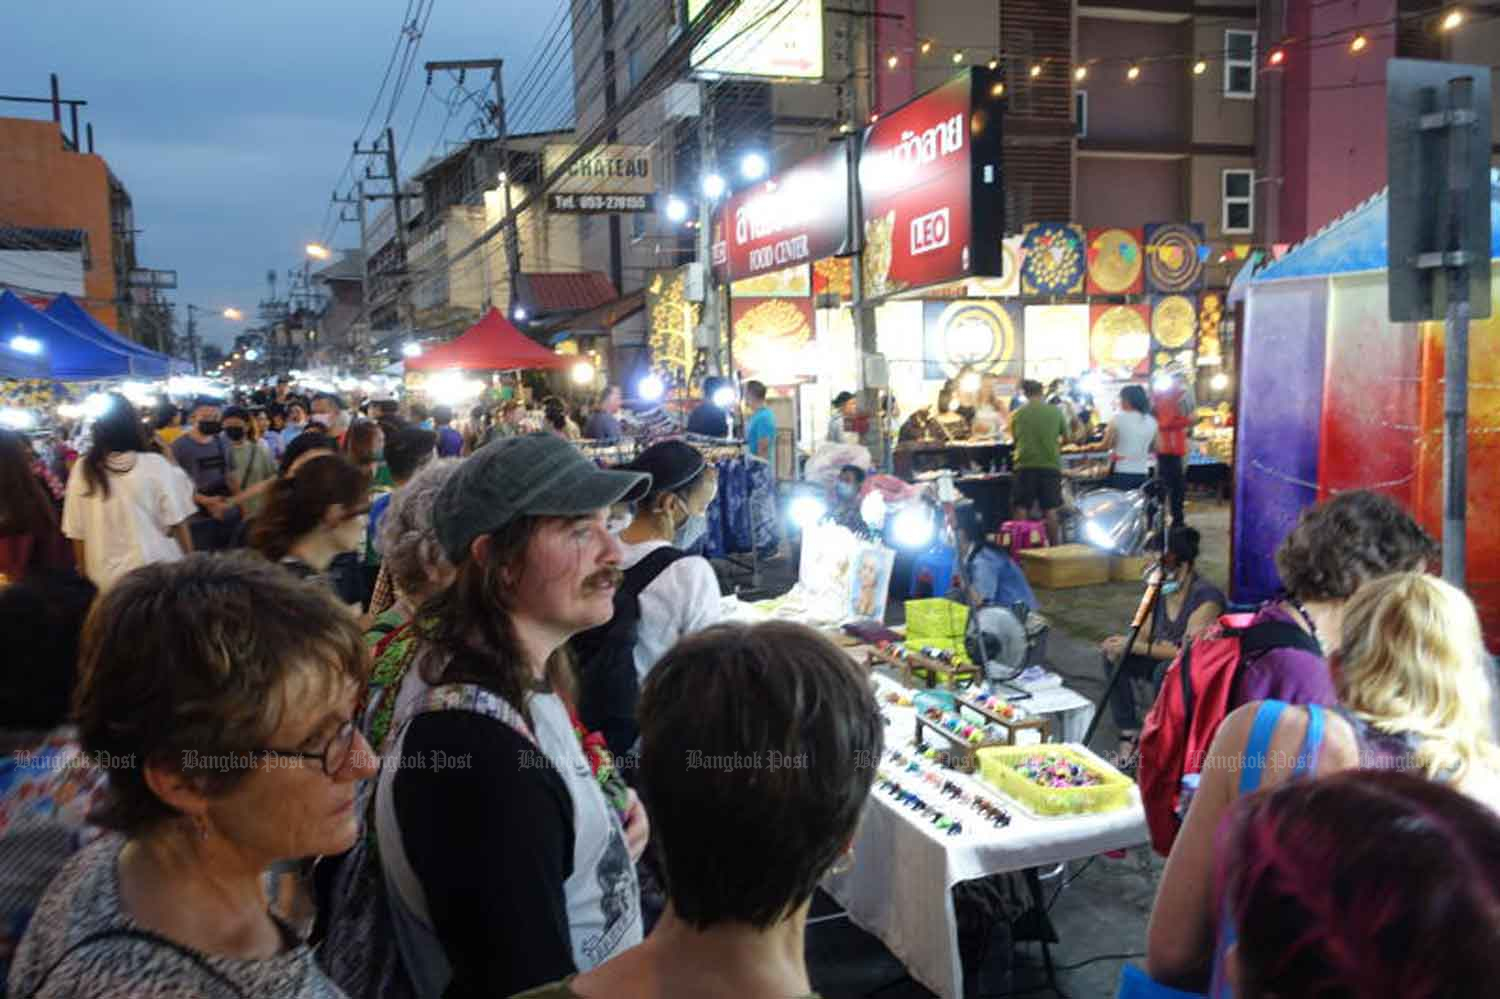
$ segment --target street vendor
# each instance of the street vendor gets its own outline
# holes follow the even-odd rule
[[[848,390],[839,392],[832,400],[832,411],[830,415],[827,437],[828,443],[843,443],[846,431],[851,425],[857,414],[857,396]]]

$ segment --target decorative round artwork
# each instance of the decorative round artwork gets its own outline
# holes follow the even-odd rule
[[[1140,278],[1142,267],[1140,244],[1134,233],[1123,229],[1107,229],[1094,236],[1089,246],[1089,276],[1103,294],[1124,294],[1132,291]]]
[[[1152,315],[1152,327],[1155,339],[1160,345],[1173,350],[1183,347],[1191,342],[1196,331],[1197,310],[1189,298],[1180,294],[1161,298],[1155,305]]]
[[[1150,334],[1140,310],[1131,306],[1112,306],[1099,315],[1093,326],[1091,337],[1093,354],[1098,364],[1111,368],[1135,368],[1148,358],[1150,353]]]
[[[1078,228],[1064,223],[1035,223],[1028,228],[1023,240],[1022,283],[1023,294],[1059,295],[1076,293],[1080,288],[1086,270],[1086,262],[1082,236]]]
[[[1196,289],[1202,284],[1203,264],[1200,254],[1201,241],[1195,227],[1181,223],[1171,223],[1147,227],[1146,275],[1154,290],[1166,293],[1177,293]]]
[[[1017,331],[1010,315],[1001,307],[991,302],[971,300],[957,302],[945,308],[936,323],[936,355],[943,369],[951,376],[966,368],[984,373],[1001,369],[1014,358],[1017,345]]]

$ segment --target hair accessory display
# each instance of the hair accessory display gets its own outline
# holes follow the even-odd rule
[[[888,771],[877,771],[877,787],[891,797],[899,804],[908,808],[927,819],[938,829],[948,835],[960,835],[963,830],[962,823],[930,805],[916,793],[901,785]]]
[[[981,795],[966,790],[957,783],[937,771],[925,767],[919,759],[902,750],[888,749],[885,754],[887,760],[907,773],[919,775],[924,784],[930,786],[945,798],[958,802],[979,814],[997,828],[1008,826],[1012,820],[1009,812],[997,803]]]

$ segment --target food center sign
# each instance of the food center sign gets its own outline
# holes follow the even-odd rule
[[[848,252],[849,205],[847,147],[840,145],[800,163],[776,177],[733,196],[720,211],[714,228],[713,263],[721,281],[736,281]]]
[[[1001,168],[1001,76],[996,72],[975,68],[879,119],[865,131],[859,173],[864,225],[863,277],[865,298],[875,298],[965,277],[1001,277],[1004,219]]]
[[[654,211],[655,176],[651,146],[605,145],[597,148],[573,163],[548,196],[550,209],[555,212],[582,213],[646,212]],[[547,145],[542,153],[544,174],[550,176],[577,148],[571,145]]]

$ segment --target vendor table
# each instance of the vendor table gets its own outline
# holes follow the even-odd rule
[[[1147,843],[1148,836],[1143,809],[1134,791],[1130,808],[1095,815],[1037,818],[1016,805],[1010,825],[999,829],[966,814],[961,835],[948,836],[878,791],[869,798],[854,842],[852,867],[845,873],[825,878],[824,887],[846,910],[854,923],[879,938],[903,963],[913,978],[946,999],[961,999],[963,980],[952,888],[961,881],[1050,865]],[[890,749],[907,745],[915,728],[914,709],[886,704],[881,697],[882,710],[888,719],[887,744]],[[950,771],[946,776],[969,789],[1009,805],[1009,800],[985,782]],[[876,678],[882,692],[901,688],[899,684],[877,672]],[[1027,701],[1024,705],[1031,711],[1042,705]]]
[[[911,482],[917,474],[934,470],[949,469],[962,472],[969,471],[976,466],[987,471],[1009,470],[1013,446],[1009,442],[990,441],[912,442],[898,444],[893,453],[893,468],[896,476]]]

